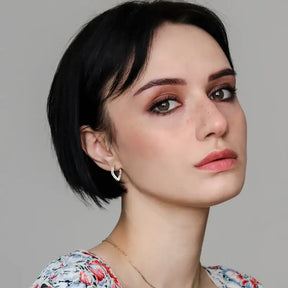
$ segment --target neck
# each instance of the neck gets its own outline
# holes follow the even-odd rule
[[[184,287],[182,288],[200,287],[201,269],[200,259],[202,246],[209,210],[208,208],[195,208],[172,205],[172,204],[160,202],[145,196],[138,195],[132,199],[126,195],[123,197],[122,206],[122,212],[118,223],[109,238],[120,247],[128,256],[130,260],[153,286],[158,288],[165,287]],[[172,274],[177,277],[171,277]]]

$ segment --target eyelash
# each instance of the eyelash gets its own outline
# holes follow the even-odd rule
[[[231,85],[227,85],[227,86],[220,87],[213,90],[209,93],[208,98],[213,101],[220,102],[233,102],[233,101],[235,98],[237,90],[236,87],[232,87]],[[160,106],[163,103],[169,101],[176,101],[179,103],[178,99],[176,96],[172,96],[168,95],[169,96],[166,96],[160,100],[158,100],[150,106],[149,111],[150,112],[159,115],[164,116],[169,114],[178,108],[178,106],[166,112],[160,112],[155,109]],[[214,93],[221,91],[221,90],[225,90],[229,91],[231,95],[226,99],[221,100],[211,99],[211,95]]]

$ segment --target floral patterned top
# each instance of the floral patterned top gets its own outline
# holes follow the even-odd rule
[[[95,255],[84,250],[78,250],[51,262],[41,273],[31,288],[111,288],[122,288],[121,284],[111,270],[111,268],[101,259]],[[222,266],[205,267],[205,268],[209,276],[218,288],[264,288],[256,279],[245,274],[240,274],[234,270],[225,268]]]

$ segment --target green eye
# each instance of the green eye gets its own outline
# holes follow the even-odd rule
[[[156,107],[159,112],[165,112],[170,111],[168,110],[172,107],[170,106],[173,106],[173,103],[170,103],[174,101],[172,100],[166,100],[162,102]]]
[[[236,89],[234,88],[230,88],[231,87],[227,88],[222,88],[215,91],[210,94],[209,97],[211,100],[222,101],[226,101],[231,100],[235,97],[236,93]]]
[[[169,98],[160,101],[152,105],[153,106],[149,109],[152,113],[161,114],[167,114],[171,112],[179,106],[180,106],[180,103],[175,99],[169,99]]]

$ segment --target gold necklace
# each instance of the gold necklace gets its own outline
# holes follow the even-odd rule
[[[141,277],[148,286],[152,288],[157,288],[150,283],[148,281],[138,268],[134,265],[126,253],[117,245],[112,241],[111,240],[106,238],[101,242],[106,242],[113,246],[115,248],[123,255],[124,255],[127,261],[133,268]]]

